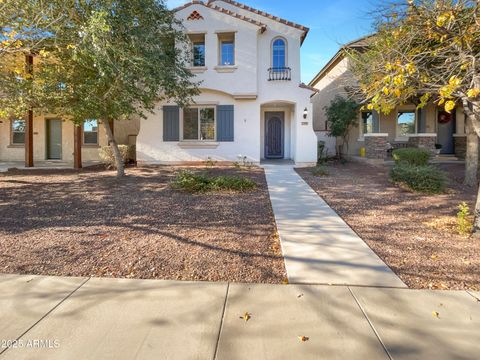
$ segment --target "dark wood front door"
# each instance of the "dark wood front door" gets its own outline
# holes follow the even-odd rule
[[[265,159],[280,159],[284,158],[284,112],[265,112]]]

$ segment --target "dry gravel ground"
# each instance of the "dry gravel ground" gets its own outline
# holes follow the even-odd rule
[[[311,174],[311,169],[298,169],[299,173],[310,185],[366,242],[392,269],[410,288],[453,289],[467,289],[480,290],[480,239],[473,239],[458,234],[455,223],[458,203],[465,201],[473,208],[475,197],[475,190],[463,186],[463,164],[445,164],[440,166],[449,173],[450,188],[447,194],[430,196],[411,193],[388,182],[388,168],[351,162],[344,165],[336,164],[328,166],[329,177],[316,177]]]
[[[263,170],[258,168],[249,170],[230,167],[220,167],[207,170],[213,174],[243,175],[252,178],[258,185],[257,189],[244,193],[214,193],[195,195],[173,190],[169,184],[179,167],[145,167],[128,169],[126,178],[117,180],[113,171],[85,170],[78,172],[71,170],[49,170],[16,171],[0,174],[0,272],[7,273],[145,278],[187,280],[281,283],[286,275]],[[196,171],[207,171],[202,167],[192,169]]]

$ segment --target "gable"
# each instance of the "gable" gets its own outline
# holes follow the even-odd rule
[[[218,14],[222,14],[227,17],[232,18],[237,20],[257,27],[263,33],[266,29],[266,25],[259,21],[251,18],[247,16],[241,15],[235,12],[221,7],[216,4],[210,2],[206,3],[202,1],[196,0],[192,1],[172,10],[177,13],[177,17],[179,17],[183,20],[191,21],[196,20],[204,20],[205,16],[201,14],[203,13],[212,11]],[[231,18],[230,21],[224,21],[230,23]]]

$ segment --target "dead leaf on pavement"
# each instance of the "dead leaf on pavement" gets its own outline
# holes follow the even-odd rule
[[[288,278],[284,278],[282,281],[282,284],[287,285],[289,284]]]
[[[305,342],[309,340],[309,337],[305,336],[298,336],[298,338],[301,342]]]
[[[251,314],[247,312],[245,312],[243,316],[240,316],[240,319],[242,319],[246,322],[249,321],[250,317],[251,319]]]

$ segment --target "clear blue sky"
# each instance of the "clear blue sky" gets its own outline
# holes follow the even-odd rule
[[[341,44],[354,40],[372,32],[372,20],[368,13],[385,2],[381,0],[239,0],[247,5],[309,27],[310,31],[302,47],[302,81],[308,83],[336,52]],[[185,3],[189,0],[167,0],[168,7],[174,7]]]

